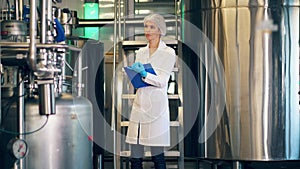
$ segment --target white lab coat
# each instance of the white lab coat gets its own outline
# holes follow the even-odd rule
[[[136,62],[146,63],[150,63],[154,69],[157,75],[147,73],[147,77],[143,80],[147,83],[153,85],[138,89],[133,104],[126,138],[126,142],[132,144],[136,144],[139,137],[139,144],[147,146],[170,146],[170,124],[168,98],[167,93],[168,81],[171,73],[174,67],[175,62],[176,58],[175,51],[167,45],[161,40],[157,49],[150,58],[149,55],[149,46],[144,47],[139,49],[136,54]]]

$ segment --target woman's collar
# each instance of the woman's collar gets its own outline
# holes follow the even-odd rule
[[[165,43],[165,42],[160,39],[159,44],[157,49],[162,49],[166,47],[167,47]],[[148,50],[149,48],[149,43],[148,41],[146,48],[147,47]]]

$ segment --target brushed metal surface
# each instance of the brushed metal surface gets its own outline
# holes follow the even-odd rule
[[[299,8],[300,2],[299,0],[237,0],[239,1],[235,0],[206,0],[201,2],[200,3],[200,7],[204,9],[220,8],[237,7],[277,7],[282,5],[287,6],[298,6]]]
[[[31,169],[68,169],[66,168],[75,169],[92,169],[92,143],[91,139],[92,129],[92,107],[90,102],[86,99],[82,97],[77,98],[67,94],[64,94],[62,98],[56,99],[56,115],[50,115],[47,125],[41,130],[35,133],[26,136],[26,140],[30,148],[28,155],[26,158],[26,168]],[[28,100],[26,104],[26,131],[32,131],[37,129],[45,123],[47,117],[39,115],[38,104],[37,100]]]
[[[199,15],[202,25],[200,26],[204,33],[212,42],[223,64],[226,88],[226,104],[222,118],[212,136],[209,137],[205,143],[205,150],[201,157],[215,159],[242,160],[277,161],[278,160],[300,160],[300,133],[299,96],[298,97],[299,85],[299,0],[297,1],[285,1],[271,4],[267,1],[248,1],[205,1],[199,5],[205,9],[191,12],[191,16]],[[204,84],[205,90],[210,91],[209,86]],[[218,123],[217,121],[211,121],[207,124]],[[205,81],[205,78],[198,81]]]

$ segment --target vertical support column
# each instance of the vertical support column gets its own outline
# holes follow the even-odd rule
[[[181,139],[179,138],[184,138],[184,131],[183,114],[183,107],[178,107],[178,119],[180,124],[178,128],[178,138]],[[183,139],[178,143],[178,147],[180,154],[178,161],[178,167],[179,169],[183,169],[185,168],[184,165],[184,139]]]
[[[19,9],[19,0],[14,0],[15,10],[15,19],[18,20],[21,18],[18,16],[20,16]]]
[[[233,164],[232,169],[243,169],[242,163],[239,161],[233,161]]]
[[[102,167],[102,162],[103,158],[102,154],[98,154],[97,157],[97,169],[102,169],[103,165]]]
[[[25,110],[24,93],[24,81],[22,79],[22,73],[20,69],[18,72],[18,85],[19,83],[18,95],[19,99],[18,100],[18,120],[19,130],[20,136],[19,134],[19,139],[25,139],[25,135],[22,134],[25,132]],[[25,169],[25,159],[20,159],[19,164],[19,169]]]
[[[47,4],[46,0],[43,0],[39,3],[41,3],[40,5],[42,9],[41,10],[41,19],[40,23],[41,21],[40,25],[41,23],[40,29],[41,27],[40,34],[40,43],[44,43],[42,44],[46,43],[47,29]]]
[[[82,96],[83,83],[82,82],[82,53],[79,53],[78,58],[78,73],[77,71],[78,75],[78,82],[77,86],[78,90],[77,96]]]
[[[135,34],[135,27],[133,26],[126,27],[126,19],[129,19],[134,18],[135,12],[134,13],[135,9],[134,4],[135,4],[134,0],[128,0],[123,2],[125,3],[124,16],[125,16],[124,19],[123,27],[124,31],[123,39],[126,38],[126,40],[134,40]]]
[[[175,37],[177,41],[179,39],[178,32],[178,27],[179,29],[178,24],[178,8],[179,10],[178,5],[178,0],[173,0],[175,1],[174,4],[175,2],[174,6],[175,4],[174,8],[175,22]]]
[[[23,19],[23,7],[24,3],[23,0],[14,0],[15,10],[15,20],[19,20],[22,21]]]
[[[218,164],[212,164],[212,169],[218,169]]]
[[[28,57],[29,67],[33,70],[35,71],[36,69],[36,46],[35,42],[36,24],[36,0],[31,0],[30,3],[30,23],[29,27],[30,43],[29,52],[30,52]]]
[[[115,0],[114,3],[114,32],[113,45],[114,43],[113,50],[113,74],[112,93],[112,111],[111,126],[111,130],[113,130],[113,134],[114,150],[114,169],[119,169],[120,167],[120,156],[117,154],[119,150],[118,148],[117,141],[116,121],[116,112],[115,108],[116,96],[115,85],[116,87],[116,52],[117,48],[116,47],[118,39],[117,32],[117,22],[118,12],[117,8],[118,0]]]
[[[1,80],[4,72],[3,71],[3,66],[1,62],[1,57],[0,60],[0,78]],[[2,85],[0,82],[0,107],[2,107],[2,95],[1,88],[2,90]],[[0,127],[2,124],[2,111],[0,108]],[[0,48],[0,54],[1,52],[1,46]]]

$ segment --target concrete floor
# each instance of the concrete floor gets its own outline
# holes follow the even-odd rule
[[[230,161],[213,161],[215,162],[190,159],[186,159],[184,165],[184,169],[296,169],[300,169],[300,161],[293,161],[263,162],[244,162],[240,163],[243,164],[237,168],[237,166],[234,166],[232,162]],[[104,169],[114,169],[113,166],[113,160],[109,160],[104,162]],[[147,160],[142,164],[144,164],[144,168],[142,169],[154,169],[153,164],[151,161]],[[176,162],[167,161],[167,169],[177,169],[177,167]],[[130,169],[128,160],[124,160],[124,162],[121,168],[122,169]]]

